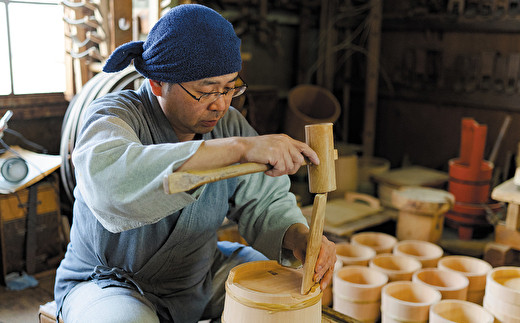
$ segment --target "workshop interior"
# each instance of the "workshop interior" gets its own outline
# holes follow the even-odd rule
[[[290,190],[309,226],[336,244],[336,264],[331,285],[323,290],[312,289],[307,266],[293,271],[272,263],[252,268],[236,267],[233,284],[227,285],[223,322],[286,322],[520,322],[520,0],[210,0],[206,1],[110,0],[0,0],[0,178],[0,322],[57,322],[53,281],[70,239],[76,181],[72,156],[87,108],[95,99],[127,89],[137,89],[146,79],[132,65],[116,73],[103,73],[103,64],[120,44],[145,39],[153,25],[172,8],[185,4],[200,4],[214,9],[230,22],[241,41],[242,79],[248,86],[244,93],[230,101],[259,135],[284,133],[297,140],[315,144],[324,163],[319,173],[310,164],[289,175]],[[245,243],[235,222],[225,220],[218,231],[218,240]],[[219,174],[182,189],[188,191],[211,182],[237,176],[237,167],[224,176]],[[165,194],[175,194],[181,180],[173,173],[164,179]],[[253,275],[263,280],[264,295],[247,285]],[[267,164],[245,169],[239,175],[269,170]],[[277,287],[298,284],[298,290],[292,294]],[[279,270],[281,275],[266,277],[265,273]]]

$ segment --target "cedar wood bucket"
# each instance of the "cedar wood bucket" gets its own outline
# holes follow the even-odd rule
[[[379,271],[387,275],[390,282],[395,281],[408,281],[412,280],[412,277],[415,272],[421,269],[422,265],[421,265],[420,261],[413,257],[404,255],[397,255],[389,253],[385,254],[379,254],[369,261],[369,267]]]
[[[425,285],[409,281],[397,281],[389,283],[383,287],[381,300],[382,304],[381,309],[382,323],[413,322],[427,322],[429,317],[429,312],[430,306],[441,300],[441,296],[440,292],[433,288]]]
[[[372,258],[376,256],[376,251],[368,246],[361,245],[357,245],[346,242],[336,243],[336,255],[338,260],[342,261],[342,266],[355,265],[368,266],[369,262]]]
[[[437,266],[439,269],[461,273],[467,277],[469,281],[468,290],[467,301],[482,305],[485,292],[487,274],[488,274],[492,267],[489,263],[481,259],[469,256],[455,255],[447,256],[440,259]]]
[[[295,87],[290,90],[288,96],[288,108],[286,112],[284,126],[284,132],[293,138],[297,140],[305,142],[305,133],[304,131],[305,125],[323,123],[334,123],[339,118],[341,111],[341,107],[339,102],[332,92],[325,88],[315,85],[307,84],[303,84]]]
[[[484,308],[491,312],[499,322],[520,322],[520,267],[508,266],[503,266],[492,269],[488,274],[486,281],[485,294],[483,302]]]
[[[479,323],[493,323],[494,319],[493,315],[491,314],[481,306],[468,301],[449,299],[442,300],[430,307],[429,323],[434,323],[468,322]]]
[[[393,253],[397,255],[405,255],[413,257],[420,261],[422,265],[422,268],[428,268],[437,267],[438,261],[444,255],[444,251],[441,247],[436,244],[427,241],[417,240],[404,240],[400,241],[394,246]]]
[[[222,319],[222,323],[244,323],[296,322],[307,323],[321,322],[322,314],[322,294],[317,283],[306,296],[300,293],[302,282],[302,271],[281,266],[275,261],[270,261],[257,261],[241,264],[232,269],[225,284],[226,292],[224,308]]]
[[[333,278],[334,291],[333,296],[333,306],[334,310],[364,322],[374,322],[379,319],[380,315],[381,297],[381,289],[388,281],[388,277],[382,273],[369,267],[353,265],[349,265],[336,271]]]
[[[451,193],[439,189],[423,187],[406,187],[392,192],[392,203],[399,211],[396,231],[396,235],[399,240],[423,240],[435,243],[439,241],[442,235],[444,223],[444,214],[451,209],[455,201],[454,197]]]
[[[456,201],[466,203],[486,203],[489,198],[490,185],[494,164],[483,159],[485,147],[487,131],[487,126],[479,124],[472,118],[463,118],[461,128],[460,158],[449,160],[449,173],[450,177],[449,190],[455,197]]]
[[[397,242],[397,238],[389,234],[381,232],[361,232],[353,234],[349,242],[354,245],[360,245],[367,246],[371,248],[376,251],[376,254],[388,253],[392,252],[393,248]]]
[[[415,272],[412,278],[413,282],[421,283],[436,289],[441,293],[442,299],[452,299],[467,300],[467,295],[469,281],[463,274],[451,271],[447,271],[436,268],[426,268]]]

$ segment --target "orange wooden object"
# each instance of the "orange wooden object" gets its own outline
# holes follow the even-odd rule
[[[463,118],[462,123],[462,127],[460,153],[460,158],[449,160],[449,171],[450,177],[449,190],[455,197],[456,201],[466,203],[486,203],[489,198],[490,184],[493,168],[493,164],[483,158],[485,148],[487,131],[487,126],[479,124],[472,118]]]

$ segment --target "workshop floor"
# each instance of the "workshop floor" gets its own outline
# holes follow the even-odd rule
[[[53,300],[53,294],[55,270],[50,270],[45,272],[36,274],[34,276],[38,281],[38,286],[18,291],[13,291],[7,290],[5,286],[0,286],[0,323],[38,323],[38,316],[39,306]]]

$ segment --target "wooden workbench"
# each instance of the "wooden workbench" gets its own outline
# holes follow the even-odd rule
[[[491,194],[491,198],[508,204],[505,222],[495,225],[495,241],[486,245],[486,249],[484,253],[484,259],[494,266],[513,265],[517,263],[520,259],[520,188],[514,184],[514,179],[512,178],[497,186],[493,190]]]

